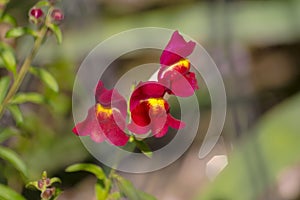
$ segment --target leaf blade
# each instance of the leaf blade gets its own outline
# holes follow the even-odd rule
[[[0,102],[1,104],[4,99],[7,93],[10,82],[10,77],[6,76],[4,78],[3,76],[0,80]]]
[[[45,98],[41,94],[32,92],[33,93],[20,93],[16,94],[12,100],[11,99],[10,104],[20,104],[28,102],[39,104],[45,103],[46,102]]]
[[[16,72],[16,60],[13,52],[7,48],[3,49],[2,47],[0,54],[0,58],[1,57],[4,64],[7,70],[12,72],[15,76]]]
[[[0,184],[0,199],[9,200],[26,200],[25,198],[12,189],[2,184]]]
[[[19,156],[19,155],[15,153],[15,152],[8,148],[0,146],[0,157],[4,160],[5,160],[13,166],[13,167],[19,171],[24,178],[27,178],[28,173],[27,172],[27,168],[25,164]]]
[[[59,91],[59,87],[57,82],[55,78],[53,77],[51,73],[44,69],[40,68],[31,67],[30,70],[31,73],[41,79],[41,81],[42,81],[51,89],[55,92],[57,92]]]
[[[12,115],[17,125],[18,125],[22,124],[24,120],[23,121],[23,116],[21,110],[20,110],[18,105],[11,105],[7,107],[9,108],[8,109]]]
[[[48,28],[53,32],[56,37],[58,44],[61,44],[62,42],[62,33],[58,25],[54,24],[48,24]]]
[[[100,180],[105,180],[106,178],[106,176],[101,167],[98,166],[94,164],[78,163],[80,164],[75,164],[68,167],[65,171],[68,172],[73,172],[84,171],[89,172],[93,174]]]

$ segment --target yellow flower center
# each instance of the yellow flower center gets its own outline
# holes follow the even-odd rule
[[[163,99],[159,98],[150,98],[147,100],[152,110],[155,112],[163,108],[164,109],[165,109],[164,106],[165,101]]]
[[[190,63],[188,59],[181,59],[181,60],[174,64],[166,68],[163,73],[164,74],[169,71],[170,71],[174,70],[179,72],[182,71],[188,71],[190,68]],[[185,68],[187,70],[181,70]]]
[[[174,64],[169,67],[172,68],[172,69],[178,67],[179,68],[183,68],[181,67],[189,69],[190,67],[190,63],[188,59],[181,59],[181,60]]]
[[[106,108],[101,105],[102,104],[97,103],[96,106],[96,114],[99,115],[104,115],[106,117],[110,117],[108,116],[112,115],[113,110],[110,108]]]

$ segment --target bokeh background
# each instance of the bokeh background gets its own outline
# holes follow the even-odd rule
[[[75,200],[94,199],[94,177],[85,173],[68,174],[63,171],[68,165],[79,162],[92,162],[100,164],[85,149],[78,138],[70,132],[74,124],[72,116],[72,89],[75,76],[80,64],[87,55],[97,44],[111,36],[125,30],[142,27],[163,27],[177,30],[194,38],[208,51],[218,67],[223,77],[226,89],[228,102],[228,111],[224,129],[217,145],[209,155],[203,159],[198,159],[198,152],[210,119],[210,100],[205,84],[201,81],[200,90],[196,92],[199,99],[201,114],[199,133],[193,144],[179,160],[162,170],[145,174],[122,174],[133,182],[138,188],[154,195],[160,200],[181,200],[185,199],[218,200],[295,200],[300,199],[300,125],[300,0],[119,0],[64,0],[60,3],[66,17],[61,24],[64,37],[62,45],[58,46],[53,38],[48,39],[34,61],[34,65],[46,67],[58,81],[61,92],[55,93],[42,86],[38,80],[31,76],[27,77],[21,89],[25,91],[38,91],[44,93],[48,100],[47,106],[25,104],[20,108],[26,117],[25,122],[19,129],[15,129],[15,122],[7,115],[1,123],[22,135],[4,143],[19,151],[29,168],[29,177],[33,180],[38,179],[44,169],[52,176],[58,176],[63,179],[62,187],[65,191],[59,200],[70,199]],[[150,62],[155,58],[159,59],[158,52],[146,52],[129,54],[119,59],[109,73],[112,80],[132,67]],[[27,23],[28,11],[35,2],[31,0],[26,1],[12,0],[7,9],[18,19],[20,25]],[[22,191],[19,175],[0,161],[0,180],[8,177],[8,184],[18,191]],[[26,37],[14,42],[20,61],[25,56],[32,41]],[[38,198],[38,194],[27,190],[22,193],[30,199]],[[0,29],[2,36],[8,28],[1,24]],[[156,38],[144,38],[151,41]]]

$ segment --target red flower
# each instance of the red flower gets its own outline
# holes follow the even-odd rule
[[[169,106],[167,102],[163,97],[167,89],[166,87],[156,82],[148,81],[150,82],[140,83],[131,96],[130,101],[130,106],[131,116],[132,122],[128,125],[128,129],[133,132],[137,134],[144,134],[152,130],[152,134],[156,137],[162,137],[167,133],[169,126],[175,129],[179,129],[184,127],[184,123],[174,118],[170,114],[170,110]]]
[[[37,19],[43,16],[44,13],[43,13],[42,9],[38,8],[32,8],[30,11],[30,15],[35,18]]]
[[[186,42],[182,36],[176,30],[172,36],[169,42],[165,48],[160,58],[161,67],[158,73],[158,81],[164,85],[169,88],[168,93],[183,97],[187,97],[193,95],[195,90],[199,88],[196,80],[195,73],[190,72],[190,62],[185,58],[192,53],[195,47],[195,42],[190,41]]]
[[[62,21],[64,19],[64,15],[62,11],[59,9],[54,9],[51,14],[51,17],[56,21]]]
[[[118,146],[122,146],[126,144],[129,138],[124,131],[126,124],[125,120],[126,118],[127,106],[126,101],[115,89],[109,90],[103,87],[103,83],[99,80],[95,93],[96,105],[90,108],[87,115],[86,119],[79,123],[74,127],[72,131],[77,135],[81,136],[85,136],[89,135],[94,142],[102,142],[106,139],[114,145]]]

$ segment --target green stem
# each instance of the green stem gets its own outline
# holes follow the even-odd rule
[[[41,29],[39,33],[39,35],[36,39],[34,43],[34,45],[30,53],[26,58],[17,75],[4,100],[3,101],[2,105],[0,105],[0,119],[1,119],[4,113],[4,109],[18,90],[26,75],[30,67],[32,62],[38,51],[47,32],[47,27],[45,24]]]

